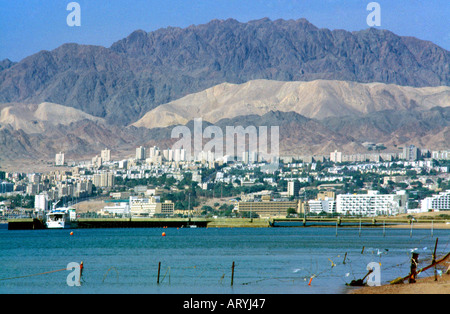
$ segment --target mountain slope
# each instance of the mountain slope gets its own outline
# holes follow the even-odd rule
[[[91,115],[103,118],[110,123],[126,125],[136,121],[147,112],[157,106],[225,82],[238,84],[257,79],[277,80],[281,81],[342,80],[358,82],[379,82],[420,87],[429,86],[450,85],[450,52],[431,43],[413,38],[398,36],[386,30],[370,29],[357,32],[338,30],[319,29],[304,19],[272,21],[265,19],[243,23],[230,19],[224,21],[214,20],[207,24],[187,27],[183,29],[170,27],[152,32],[135,31],[126,38],[115,43],[110,48],[72,44],[66,44],[52,51],[42,51],[14,64],[6,62],[0,68],[0,102],[6,103],[15,102],[35,103],[50,102],[79,109]]]
[[[323,119],[321,118],[351,115],[361,116],[365,114],[383,110],[423,110],[438,106],[443,107],[450,106],[450,87],[436,87],[416,88],[391,84],[375,83],[362,84],[353,82],[320,80],[307,82],[287,82],[263,80],[256,80],[241,84],[234,84],[224,83],[200,92],[189,95],[169,103],[161,105],[145,114],[142,118],[132,125],[139,127],[154,128],[186,123],[195,118],[201,118],[206,121],[213,123],[221,119],[253,114],[262,115],[270,111],[281,111],[286,112],[293,111],[310,118]]]
[[[8,124],[16,130],[20,129],[28,133],[43,133],[49,125],[67,125],[85,119],[95,121],[102,121],[102,119],[90,115],[76,109],[51,103],[42,103],[37,105],[33,104],[15,104],[4,108],[0,110],[0,124]]]

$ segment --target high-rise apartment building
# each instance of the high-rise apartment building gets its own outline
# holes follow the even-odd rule
[[[418,160],[420,156],[420,152],[419,148],[418,148],[413,145],[408,145],[410,146],[405,146],[403,149],[403,159],[407,160],[408,161],[414,161]]]
[[[330,155],[330,160],[331,162],[340,163],[342,162],[342,152],[338,152],[337,149],[335,152],[331,152]]]
[[[105,148],[105,149],[101,151],[101,156],[102,162],[107,162],[111,161],[111,151],[109,149]]]
[[[297,180],[292,180],[294,181],[289,181],[287,186],[287,190],[288,196],[298,196],[298,195],[300,188],[300,182]]]
[[[55,159],[55,165],[58,166],[63,166],[65,161],[64,153],[60,152],[61,153],[56,154]]]
[[[139,160],[145,160],[146,154],[146,150],[143,146],[139,146],[141,147],[136,148],[136,159]]]

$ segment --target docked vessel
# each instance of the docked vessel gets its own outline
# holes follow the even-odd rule
[[[71,226],[71,217],[75,212],[76,211],[72,208],[57,208],[59,209],[54,209],[47,214],[46,223],[46,227],[49,229],[59,229],[70,228]]]

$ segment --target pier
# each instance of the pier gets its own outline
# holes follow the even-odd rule
[[[18,219],[14,219],[8,220],[8,230],[31,230],[46,229],[44,221],[36,218],[20,218]]]
[[[360,225],[366,227],[380,227],[386,225],[410,225],[439,224],[450,224],[450,219],[418,219],[387,217],[363,217],[359,218],[355,217],[336,217],[332,218],[318,217],[304,217],[302,218],[272,218],[269,222],[271,227],[285,227],[284,223],[299,223],[303,226],[313,226],[323,225],[344,227],[347,226],[355,226]]]
[[[172,228],[183,228],[195,226],[198,227],[206,227],[208,223],[208,220],[204,218],[98,218],[90,219],[84,218],[86,219],[78,219],[76,223],[78,228],[165,228],[163,227]]]
[[[363,218],[341,217],[328,218],[318,217],[288,218],[212,218],[192,217],[194,218],[81,218],[72,223],[71,229],[103,228],[185,228],[194,226],[201,228],[224,228],[245,227],[249,228],[286,227],[306,227],[310,226],[337,227],[353,227],[357,226],[368,227],[399,226],[412,226],[417,227],[424,226],[437,227],[438,224],[450,224],[450,219],[416,219],[388,217],[367,217]],[[8,220],[8,230],[37,230],[46,228],[44,221],[34,218],[23,218],[21,219],[12,219]]]

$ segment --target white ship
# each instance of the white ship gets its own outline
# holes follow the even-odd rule
[[[71,221],[75,213],[75,209],[63,207],[63,208],[54,209],[47,214],[46,223],[46,227],[49,229],[59,229],[70,228],[71,226]]]

